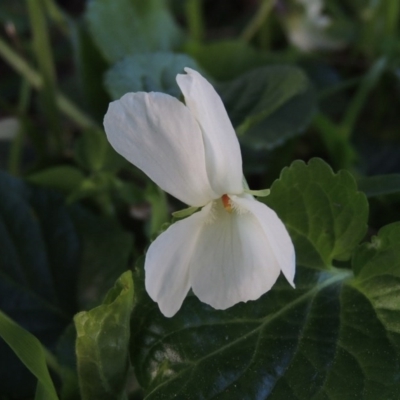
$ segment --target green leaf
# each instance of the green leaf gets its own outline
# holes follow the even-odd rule
[[[39,399],[59,400],[53,383],[47,368],[45,352],[41,344],[37,338],[21,327],[0,310],[0,335],[12,349],[18,357],[30,371],[38,380],[38,387],[37,391],[40,393],[40,397],[35,397]]]
[[[377,236],[372,237],[371,243],[366,243],[359,246],[358,250],[353,259],[353,268],[356,276],[356,280],[361,287],[368,291],[368,286],[370,282],[379,277],[391,276],[394,282],[400,278],[400,245],[400,221],[389,225],[382,228]],[[400,311],[400,304],[392,304],[397,307]],[[390,297],[390,293],[386,293]],[[384,296],[384,293],[379,294]]]
[[[228,83],[220,84],[217,88],[227,109],[229,115],[242,143],[257,148],[272,149],[282,144],[289,139],[305,130],[309,123],[314,112],[315,102],[313,90],[307,77],[299,68],[290,66],[269,66],[253,70]]]
[[[367,230],[368,204],[365,195],[357,190],[355,181],[351,174],[344,170],[335,175],[330,167],[320,159],[313,159],[307,164],[301,161],[295,161],[290,167],[283,170],[279,179],[272,184],[270,196],[265,199],[265,203],[275,210],[286,226],[291,236],[295,246],[297,263],[306,266],[324,269],[332,265],[333,260],[347,260],[357,245],[364,236]]]
[[[89,29],[95,42],[106,59],[111,63],[120,60],[126,56],[144,52],[167,51],[177,47],[181,39],[181,33],[168,10],[166,0],[91,0],[88,5],[86,15],[89,25]]]
[[[61,197],[53,192],[29,187],[22,181],[0,172],[0,255],[0,308],[21,326],[31,332],[46,347],[53,349],[58,338],[76,311],[76,306],[74,289],[76,284],[76,273],[79,266],[79,241],[72,223]],[[2,359],[0,366],[0,392],[16,398],[33,398],[35,382],[33,377],[0,339],[0,352]]]
[[[118,171],[126,162],[124,158],[117,153],[115,151],[108,142],[105,134],[102,130],[91,129],[83,132],[76,142],[75,147],[75,154],[74,154],[76,162],[83,168],[91,172],[107,171],[114,172]]]
[[[145,388],[145,400],[176,398],[196,400],[221,399],[281,400],[286,399],[312,400],[397,399],[400,388],[400,304],[398,300],[400,284],[400,223],[384,227],[372,243],[358,246],[354,260],[355,278],[350,270],[330,268],[327,272],[298,266],[296,274],[296,289],[291,289],[284,279],[279,279],[272,290],[258,300],[239,304],[225,311],[216,311],[190,295],[174,318],[164,318],[158,308],[145,294],[143,289],[136,291],[141,294],[132,320],[141,328],[131,342],[132,357],[139,382]]]
[[[222,81],[233,79],[246,72],[254,68],[264,65],[269,60],[266,56],[260,53],[243,41],[225,40],[226,41],[215,42],[208,44],[203,44],[196,42],[192,42],[186,45],[185,49],[189,55],[193,57],[206,72],[216,79]]]
[[[77,168],[72,166],[66,165],[52,167],[32,174],[31,174],[26,178],[28,182],[45,188],[49,188],[54,189],[66,194],[70,193],[81,185],[85,178],[84,174]]]
[[[176,74],[184,72],[184,68],[189,67],[199,71],[199,69],[195,61],[185,54],[177,54],[166,52],[159,52],[155,53],[146,53],[129,56],[112,66],[105,76],[105,84],[108,91],[113,99],[120,99],[125,93],[143,91],[148,92],[152,91],[159,92],[163,92],[179,98],[181,92],[176,82]]]
[[[376,197],[385,195],[392,194],[400,193],[400,174],[392,174],[388,175],[380,175],[368,177],[363,177],[358,179],[357,181],[359,189],[365,193],[368,198]]]
[[[53,351],[58,340],[67,325],[71,323],[73,314],[77,312],[77,296],[81,305],[98,304],[99,300],[112,285],[120,274],[128,268],[130,255],[132,251],[132,236],[126,232],[114,221],[95,216],[77,205],[67,209],[64,199],[53,191],[33,187],[0,171],[0,274],[0,309],[24,328],[30,331],[45,346]],[[14,398],[33,398],[35,380],[4,342],[0,339],[0,352],[1,356],[0,371],[0,392]]]
[[[77,314],[74,319],[77,331],[77,337],[76,348],[82,400],[90,400],[95,399],[100,400],[123,399],[129,365],[128,345],[130,334],[129,322],[133,304],[133,284],[131,271],[126,271],[108,293],[102,305],[91,310]]]
[[[81,309],[91,308],[100,304],[103,298],[119,276],[129,267],[129,261],[132,254],[133,246],[133,236],[129,233],[125,231],[112,219],[97,216],[86,210],[80,207],[76,207],[71,210],[71,215],[75,225],[79,233],[82,246],[81,259],[81,264],[79,272],[77,285],[78,293],[78,301]]]

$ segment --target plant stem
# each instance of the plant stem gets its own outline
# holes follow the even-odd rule
[[[42,88],[42,80],[40,75],[27,64],[25,60],[21,57],[4,42],[0,36],[0,54],[7,63],[23,76],[24,76],[31,85],[38,89]]]
[[[350,139],[354,129],[357,120],[367,99],[369,94],[377,84],[385,69],[387,64],[386,58],[382,57],[376,61],[365,75],[358,89],[349,106],[341,124],[340,125],[340,132],[345,138]]]
[[[258,10],[250,22],[244,30],[240,36],[241,39],[248,42],[252,39],[262,26],[267,18],[273,7],[276,0],[263,0]]]
[[[43,86],[43,80],[40,74],[36,71],[20,56],[15,52],[0,38],[0,56],[13,68],[19,73],[37,90],[41,90]],[[76,123],[80,127],[85,129],[88,128],[98,128],[98,124],[83,112],[72,102],[65,96],[61,92],[57,91],[56,98],[56,102],[62,112]]]
[[[185,9],[186,13],[186,19],[191,38],[195,41],[201,42],[204,37],[204,23],[202,5],[203,7],[203,0],[187,0]]]
[[[30,85],[27,80],[23,78],[22,80],[20,92],[18,110],[20,126],[17,133],[16,137],[12,141],[10,149],[8,164],[8,170],[11,174],[15,176],[19,176],[20,172],[20,167],[23,147],[25,135],[25,128],[23,118],[29,104],[30,94]]]
[[[63,145],[61,133],[61,126],[58,106],[56,100],[56,75],[53,57],[49,37],[49,33],[42,0],[27,0],[29,14],[33,38],[33,47],[36,59],[43,82],[43,89],[41,93],[41,98],[43,106],[43,111],[46,116],[50,131],[47,142],[49,152],[52,157],[59,158],[63,151]]]
[[[340,134],[340,128],[335,124],[326,116],[319,112],[318,114],[314,116],[313,125],[318,131],[321,138],[331,158],[331,162],[334,164],[335,169],[339,170],[342,169],[350,169],[358,157],[351,143],[347,138]]]
[[[356,77],[344,81],[339,83],[335,85],[330,86],[325,89],[321,90],[318,95],[318,99],[319,101],[329,97],[340,92],[353,87],[359,84],[362,79],[362,77]]]
[[[386,1],[386,24],[385,22],[386,34],[389,36],[395,37],[396,35],[397,29],[400,10],[400,3],[399,1],[395,1],[391,0],[393,1]]]
[[[61,32],[65,35],[68,35],[69,33],[68,19],[67,18],[63,12],[55,2],[54,0],[43,0],[44,3],[43,3],[49,16],[55,23],[59,28]]]

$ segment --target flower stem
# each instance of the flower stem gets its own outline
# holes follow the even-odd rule
[[[275,3],[275,0],[263,0],[258,10],[240,36],[241,39],[247,42],[251,41],[251,40],[259,30],[262,26],[268,17]]]

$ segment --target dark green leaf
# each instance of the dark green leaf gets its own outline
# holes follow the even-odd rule
[[[38,387],[37,391],[41,393],[41,397],[36,397],[41,399],[58,400],[58,397],[53,383],[46,365],[46,360],[45,351],[38,339],[17,324],[6,315],[0,311],[0,335],[34,376],[38,379]]]
[[[77,311],[77,291],[79,286],[80,302],[85,305],[99,302],[99,298],[110,288],[122,271],[128,269],[128,260],[132,250],[132,237],[118,226],[116,222],[98,217],[77,206],[67,209],[63,198],[52,191],[28,186],[22,181],[0,172],[0,264],[0,308],[15,321],[34,335],[49,349],[53,350],[61,334],[72,319],[73,314]],[[0,339],[0,352],[1,356],[0,371],[0,392],[15,398],[29,398],[33,396],[35,379],[18,360],[6,344]]]
[[[271,195],[265,199],[266,204],[275,210],[287,227],[295,245],[298,264],[311,267],[324,269],[332,265],[332,260],[347,260],[354,249],[366,233],[368,214],[368,205],[365,195],[357,190],[355,181],[351,174],[344,170],[335,175],[330,167],[320,159],[313,159],[307,164],[301,161],[295,161],[290,167],[283,170],[280,177],[271,187]]]
[[[216,79],[221,81],[233,79],[250,70],[265,64],[268,59],[266,56],[258,52],[252,47],[245,42],[241,41],[222,41],[209,44],[201,44],[196,42],[190,43],[186,46],[186,50],[199,64],[207,72]]]
[[[195,61],[185,54],[177,54],[165,52],[160,52],[156,53],[146,53],[129,56],[114,65],[107,73],[105,79],[105,84],[109,93],[113,99],[120,99],[125,93],[143,91],[148,92],[152,91],[159,92],[164,92],[176,97],[180,97],[181,93],[176,82],[176,74],[184,72],[184,68],[189,67],[199,71],[199,69]]]
[[[389,175],[380,175],[368,177],[363,177],[358,179],[357,181],[359,189],[365,193],[368,198],[387,195],[390,194],[400,193],[400,174],[391,174]]]
[[[100,400],[123,399],[129,364],[128,346],[130,334],[129,322],[133,304],[133,284],[131,271],[126,271],[107,295],[102,305],[91,310],[77,314],[74,319],[77,331],[76,349],[81,392],[83,400]]]
[[[287,140],[303,131],[309,123],[313,114],[315,106],[314,95],[312,88],[306,75],[299,68],[288,66],[268,66],[251,71],[228,83],[220,84],[217,88],[223,100],[229,115],[242,143],[249,145],[255,148],[262,148],[271,149],[282,144]]]
[[[0,255],[0,308],[15,321],[34,335],[46,346],[51,349],[76,310],[76,303],[74,297],[74,290],[76,282],[76,271],[79,265],[79,243],[74,227],[61,198],[52,192],[30,189],[23,182],[0,172]],[[29,397],[32,393],[34,382],[29,373],[17,361],[4,343],[0,341],[0,353],[2,354],[0,391],[14,397]]]
[[[70,193],[81,185],[85,178],[84,174],[77,168],[72,166],[65,165],[59,166],[51,167],[47,169],[31,174],[27,177],[28,182],[45,188],[49,188],[54,189],[66,194]]]
[[[81,255],[81,267],[79,271],[78,282],[78,300],[81,308],[90,308],[98,305],[115,281],[128,267],[133,248],[133,236],[125,231],[112,219],[98,217],[81,208],[74,208],[72,211],[73,220],[79,232],[81,242],[83,247]]]
[[[191,296],[186,299],[182,308],[174,318],[164,318],[154,303],[142,292],[133,319],[135,326],[140,326],[140,331],[132,340],[132,355],[139,380],[145,389],[146,400],[171,398],[213,400],[231,399],[268,400],[296,399],[301,400],[378,400],[397,400],[400,389],[400,304],[398,300],[400,284],[400,222],[383,228],[371,244],[364,244],[357,249],[354,257],[355,279],[349,270],[331,268],[327,271],[298,267],[296,275],[296,289],[292,289],[283,279],[279,280],[272,290],[256,301],[237,305],[225,311],[216,311]]]
[[[120,60],[125,56],[143,52],[166,51],[173,49],[178,45],[181,39],[181,33],[168,10],[165,0],[90,0],[86,14],[93,39],[107,60],[114,62]]]

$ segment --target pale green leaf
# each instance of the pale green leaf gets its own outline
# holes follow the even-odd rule
[[[133,305],[133,284],[131,271],[126,271],[119,279],[114,286],[108,293],[103,304],[89,311],[77,314],[74,319],[77,332],[76,350],[81,394],[83,400],[102,400],[123,399],[129,365],[128,345],[130,334],[130,317]]]

